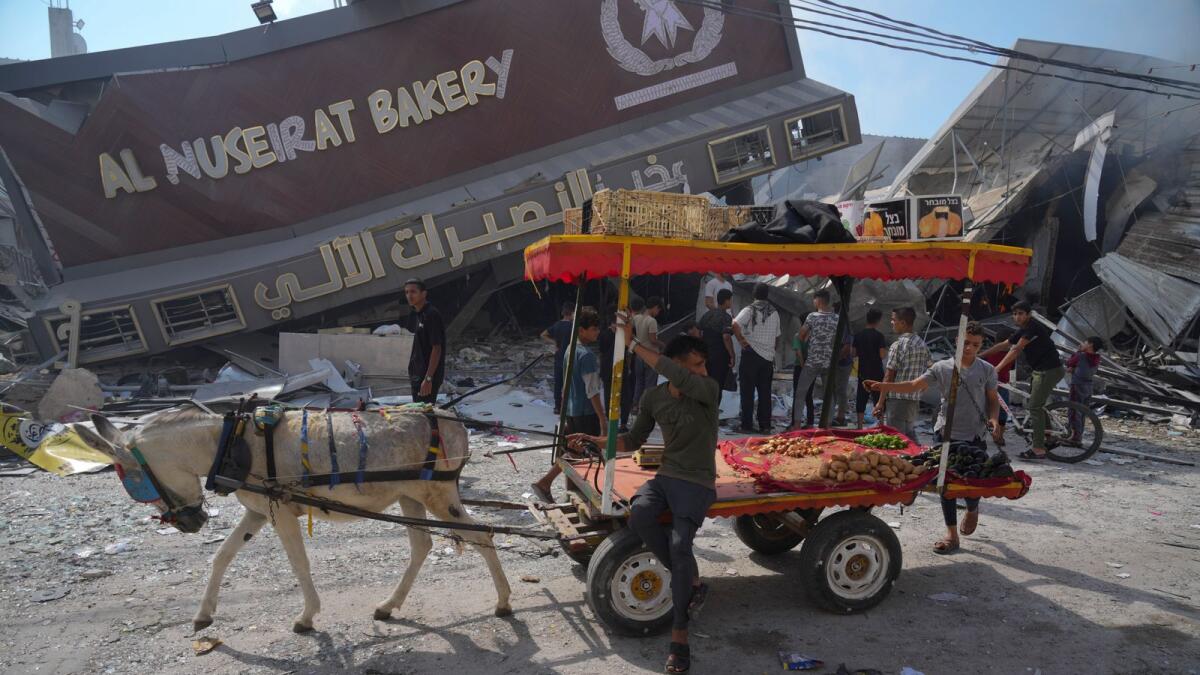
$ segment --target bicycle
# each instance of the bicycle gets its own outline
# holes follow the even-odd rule
[[[1078,463],[1094,455],[1100,448],[1104,435],[1103,425],[1098,415],[1087,405],[1069,400],[1056,393],[1046,405],[1047,418],[1045,436],[1047,457],[1063,463]],[[1018,416],[1001,397],[1001,405],[1012,423],[1011,427],[1029,443],[1032,436],[1031,414],[1023,408]],[[1082,422],[1082,433],[1076,438],[1072,432],[1070,423],[1072,414],[1078,415]],[[1018,388],[1001,384],[1009,391],[1028,399],[1028,393]]]

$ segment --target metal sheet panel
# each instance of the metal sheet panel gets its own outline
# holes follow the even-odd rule
[[[1113,252],[1093,263],[1093,268],[1106,287],[1114,293],[1146,328],[1154,338],[1164,344],[1171,344],[1179,333],[1185,329],[1200,310],[1200,285],[1164,273]]]
[[[1127,321],[1125,306],[1102,286],[1097,286],[1074,299],[1058,323],[1057,329],[1081,341],[1091,336],[1099,336],[1107,341],[1123,329]],[[1056,333],[1053,337],[1054,342],[1060,346],[1074,350],[1077,346],[1063,335]]]

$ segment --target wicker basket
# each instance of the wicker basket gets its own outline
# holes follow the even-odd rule
[[[601,190],[594,195],[590,233],[633,236],[671,238],[715,239],[725,231],[714,234],[710,231],[708,215],[709,203],[706,197],[682,194],[628,190]]]
[[[709,207],[707,229],[712,236],[705,238],[717,239],[729,230],[748,222],[751,218],[749,207],[741,206],[729,206],[725,207]]]
[[[717,240],[729,230],[736,228],[753,221],[763,225],[769,222],[774,218],[774,207],[740,206],[727,206],[725,207],[710,207],[708,211],[708,221],[707,226],[708,236],[703,238]]]
[[[573,235],[582,234],[583,216],[583,209],[578,207],[567,209],[563,211],[563,216],[564,234]]]

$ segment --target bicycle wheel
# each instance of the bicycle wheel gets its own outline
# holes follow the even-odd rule
[[[1047,403],[1047,426],[1046,430],[1047,454],[1051,459],[1066,463],[1077,463],[1090,457],[1098,451],[1103,440],[1103,426],[1097,414],[1084,404],[1065,400],[1060,400]],[[1082,433],[1077,437],[1073,437],[1071,426],[1072,414],[1082,421]]]

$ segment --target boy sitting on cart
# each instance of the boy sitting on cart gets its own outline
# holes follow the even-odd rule
[[[644,392],[640,402],[640,413],[629,433],[618,437],[618,452],[633,452],[645,443],[657,422],[662,428],[665,445],[661,465],[654,478],[642,485],[632,499],[629,524],[671,574],[673,617],[670,650],[665,670],[670,673],[686,673],[690,665],[690,652],[688,644],[688,621],[698,613],[707,593],[707,585],[700,582],[698,568],[693,552],[693,540],[716,496],[715,486],[716,472],[715,461],[721,392],[720,385],[706,374],[707,345],[703,340],[687,335],[680,335],[669,342],[661,355],[634,337],[631,348],[641,360],[669,381]],[[602,437],[575,433],[568,441],[579,450],[588,441],[602,447],[607,440]],[[660,523],[660,516],[669,511],[672,518],[669,529]],[[627,340],[631,338],[630,324],[625,324]]]
[[[1003,436],[1003,426],[998,419],[1000,409],[995,367],[978,356],[983,344],[984,330],[978,322],[969,322],[966,327],[961,370],[953,417],[953,424],[949,434],[951,443],[963,443],[972,447],[986,448],[985,434],[989,430],[997,443]],[[883,382],[868,380],[863,385],[867,390],[885,393],[918,393],[932,386],[936,386],[943,397],[935,427],[934,439],[936,445],[943,442],[948,409],[949,394],[954,368],[954,358],[948,358],[935,363],[921,376],[912,380],[900,382]],[[941,554],[953,553],[959,549],[960,543],[957,525],[957,500],[942,497],[942,508],[948,535],[934,544],[934,552]],[[978,521],[979,498],[966,498],[967,512],[960,531],[964,535],[974,534]]]

